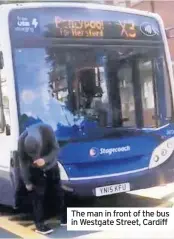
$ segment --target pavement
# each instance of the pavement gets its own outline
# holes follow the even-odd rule
[[[148,232],[148,230],[145,234],[135,231],[134,230],[131,234],[123,229],[115,232],[109,231],[101,231],[97,232],[89,231],[67,231],[67,226],[58,226],[57,221],[53,220],[49,222],[54,229],[53,233],[47,236],[40,235],[35,233],[33,224],[31,219],[24,220],[16,219],[11,220],[9,216],[0,216],[0,238],[18,238],[33,239],[31,238],[40,239],[58,238],[65,239],[63,238],[70,239],[68,238],[77,239],[99,239],[106,238],[111,239],[122,238],[126,239],[127,238],[137,239],[144,238],[144,239],[151,238],[170,238],[174,239],[174,229],[170,232]],[[133,191],[126,194],[118,194],[102,198],[98,198],[95,202],[85,201],[84,203],[80,203],[79,207],[135,207],[173,207],[174,201],[174,183],[167,185],[148,189],[144,190]]]
[[[19,236],[4,229],[3,230],[0,226],[0,238],[11,238],[9,239],[14,238],[21,238]]]

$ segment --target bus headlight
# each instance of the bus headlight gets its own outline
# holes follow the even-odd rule
[[[64,168],[60,162],[58,162],[58,166],[60,171],[60,176],[61,180],[69,180],[68,176]]]
[[[173,137],[169,139],[168,139],[161,144],[156,148],[155,149],[152,154],[149,165],[149,168],[153,168],[158,166],[165,162],[172,154],[174,150],[174,137]]]

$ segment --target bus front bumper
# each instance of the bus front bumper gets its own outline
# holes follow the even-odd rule
[[[95,189],[99,187],[101,187],[118,184],[129,183],[130,185],[130,191],[148,188],[157,186],[169,183],[174,181],[174,155],[172,155],[165,163],[157,167],[150,169],[145,169],[139,172],[133,173],[125,174],[121,176],[108,176],[110,175],[103,177],[103,176],[95,178],[96,177],[78,178],[72,178],[67,181],[62,181],[62,186],[66,192],[67,191],[68,191],[75,195],[82,196],[95,196]]]

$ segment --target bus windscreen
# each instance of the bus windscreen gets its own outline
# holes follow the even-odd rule
[[[18,39],[21,38],[39,37],[50,38],[70,38],[89,39],[130,40],[134,40],[157,41],[161,40],[161,35],[158,23],[156,19],[151,17],[129,13],[117,11],[111,11],[95,9],[85,8],[59,7],[53,8],[49,8],[25,9],[20,9],[11,11],[9,18],[9,23],[11,31],[13,37]]]

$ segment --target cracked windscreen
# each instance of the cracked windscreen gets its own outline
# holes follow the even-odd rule
[[[18,48],[14,49],[15,70],[16,74],[18,92],[20,99],[19,104],[20,114],[29,117],[49,123],[56,128],[58,124],[65,126],[79,125],[83,122],[89,122],[104,127],[157,127],[159,124],[159,111],[163,110],[160,105],[160,100],[167,103],[167,107],[163,113],[165,117],[171,118],[171,103],[168,79],[163,49],[159,48],[126,46],[122,47],[84,47],[74,47],[46,46],[48,47]]]

